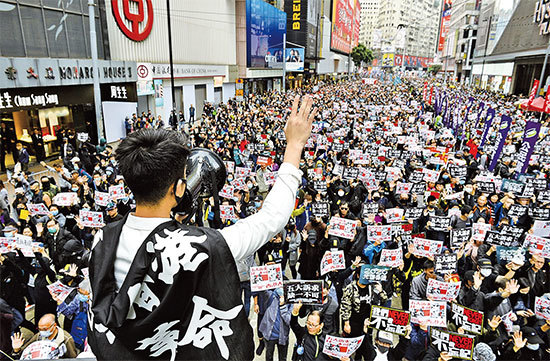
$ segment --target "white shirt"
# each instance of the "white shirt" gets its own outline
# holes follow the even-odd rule
[[[290,163],[283,163],[278,172],[278,179],[266,198],[260,211],[253,215],[239,221],[235,224],[220,230],[235,260],[240,260],[251,255],[283,229],[287,223],[295,205],[296,193],[301,180],[302,172]],[[118,290],[122,285],[138,250],[147,236],[159,225],[170,220],[170,218],[147,218],[137,217],[130,213],[122,229],[114,265],[114,271]],[[101,239],[98,232],[95,243]]]

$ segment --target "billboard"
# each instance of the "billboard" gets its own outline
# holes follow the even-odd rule
[[[334,0],[333,3],[331,36],[331,49],[337,51],[347,54],[358,44],[360,25],[360,6],[358,0]]]
[[[277,55],[282,59],[283,37],[286,31],[286,13],[261,0],[246,0],[246,7],[247,35],[247,67],[256,68],[270,68],[277,67]]]
[[[291,72],[304,72],[304,62],[305,52],[304,48],[286,48],[286,71]]]
[[[308,32],[308,17],[311,21],[312,14],[308,10],[308,0],[289,0],[285,1],[284,8],[286,13],[287,29],[287,42],[297,44],[305,47],[308,43],[308,34],[310,39],[311,37]]]
[[[451,12],[452,0],[444,0],[442,13],[440,27],[438,46],[437,50],[441,53],[443,50],[446,36],[448,35],[451,17]]]

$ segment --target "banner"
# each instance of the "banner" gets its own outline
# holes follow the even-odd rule
[[[375,329],[384,331],[399,335],[405,336],[406,332],[406,327],[410,322],[410,313],[406,311],[374,305],[372,304],[370,318],[370,327]]]
[[[377,264],[381,266],[392,267],[399,267],[403,261],[403,251],[401,247],[397,249],[383,249],[381,253],[380,260]]]
[[[537,95],[536,93],[540,82],[538,81],[540,80],[535,79],[533,83],[533,86],[529,94],[528,102],[528,106],[530,106],[533,102]]]
[[[391,241],[392,237],[392,232],[391,234],[392,226],[390,225],[382,225],[374,226],[368,225],[367,228],[367,240],[370,242],[374,242],[378,241],[380,242],[387,241]]]
[[[327,251],[324,255],[321,262],[321,276],[327,273],[332,271],[341,269],[345,269],[345,262],[344,251]]]
[[[290,304],[295,304],[300,302],[306,305],[323,305],[323,281],[319,280],[308,281],[304,280],[291,280],[289,281],[284,281],[284,291],[285,303]]]
[[[493,172],[496,166],[499,159],[511,126],[512,120],[508,115],[502,115],[499,127],[499,130],[496,138],[495,143],[497,147],[493,153],[491,162],[489,166],[489,171]]]
[[[344,338],[328,335],[327,335],[325,339],[324,347],[322,352],[325,354],[338,359],[345,358],[349,358],[361,345],[363,341],[364,336],[353,338]]]
[[[530,159],[535,147],[536,142],[537,142],[541,126],[541,124],[537,122],[533,121],[527,121],[526,123],[523,140],[521,145],[517,159],[516,175],[525,173],[529,164]]]
[[[485,104],[484,102],[480,102],[478,106],[478,114],[475,126],[474,128],[478,128],[479,123],[481,119],[482,114],[485,106]]]
[[[429,279],[427,287],[426,292],[427,297],[433,300],[438,301],[451,301],[455,300],[458,296],[460,290],[461,282],[448,282],[440,281],[433,279]]]
[[[361,272],[360,276],[359,283],[363,284],[367,284],[370,282],[387,282],[390,276],[390,272],[391,268],[388,267],[369,264],[361,266]]]
[[[442,255],[436,255],[434,259],[435,263],[435,271],[437,274],[444,275],[448,273],[456,273],[457,269],[457,254],[444,254]]]
[[[491,128],[495,115],[495,109],[491,108],[487,108],[487,113],[484,124],[484,129],[479,147],[479,148],[483,149],[483,145],[484,146],[487,139],[488,134]]]
[[[545,298],[537,297],[535,299],[535,315],[543,318],[547,320],[550,320],[550,300]]]
[[[254,292],[261,291],[283,287],[283,279],[281,267],[281,264],[273,264],[271,265],[259,266],[250,268],[250,273],[251,291]]]
[[[484,316],[483,312],[482,312],[468,308],[453,302],[451,305],[451,318],[457,327],[462,327],[466,331],[478,335],[482,335],[483,329],[483,324]]]
[[[413,244],[413,248],[412,253],[420,257],[433,257],[438,254],[440,254],[443,246],[443,241],[438,241],[421,238],[414,238]]]
[[[411,322],[419,324],[421,323],[425,323],[429,326],[443,327],[447,328],[446,309],[446,302],[431,301],[421,300],[410,300],[409,306],[411,314]]]
[[[441,329],[431,328],[430,331],[430,336],[432,345],[435,346],[438,351],[442,352],[446,352],[453,358],[471,360],[472,358],[475,337],[471,336],[463,335],[442,330]]]
[[[347,219],[334,216],[330,219],[329,225],[330,223],[330,228],[328,234],[331,235],[348,239],[353,239],[355,236],[355,230],[357,226],[357,221]]]
[[[81,209],[79,212],[79,216],[81,224],[85,227],[96,228],[100,228],[104,226],[106,226],[105,225],[102,212],[96,212],[84,210]]]

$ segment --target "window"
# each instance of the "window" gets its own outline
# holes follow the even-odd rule
[[[46,23],[46,27],[51,57],[60,57],[65,58],[69,56],[66,32],[66,20],[68,15],[58,11],[44,9],[44,14]]]
[[[69,44],[70,56],[72,57],[87,58],[87,43],[85,40],[83,20],[82,15],[68,14],[66,21],[67,28],[67,32],[69,36]]]
[[[44,32],[44,27],[41,9],[27,6],[20,6],[20,10],[23,27],[23,30],[28,57],[48,57],[48,54],[46,42],[46,38]]]
[[[0,2],[0,32],[3,34],[11,34],[8,36],[0,36],[0,54],[3,56],[9,56],[20,57],[25,56],[25,52],[18,13],[16,5],[3,2]]]

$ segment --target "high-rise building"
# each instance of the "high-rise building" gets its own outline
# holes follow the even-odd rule
[[[378,15],[380,0],[360,0],[361,10],[361,24],[360,31],[359,42],[363,44],[368,48],[373,48],[373,36],[377,30],[378,20]]]

